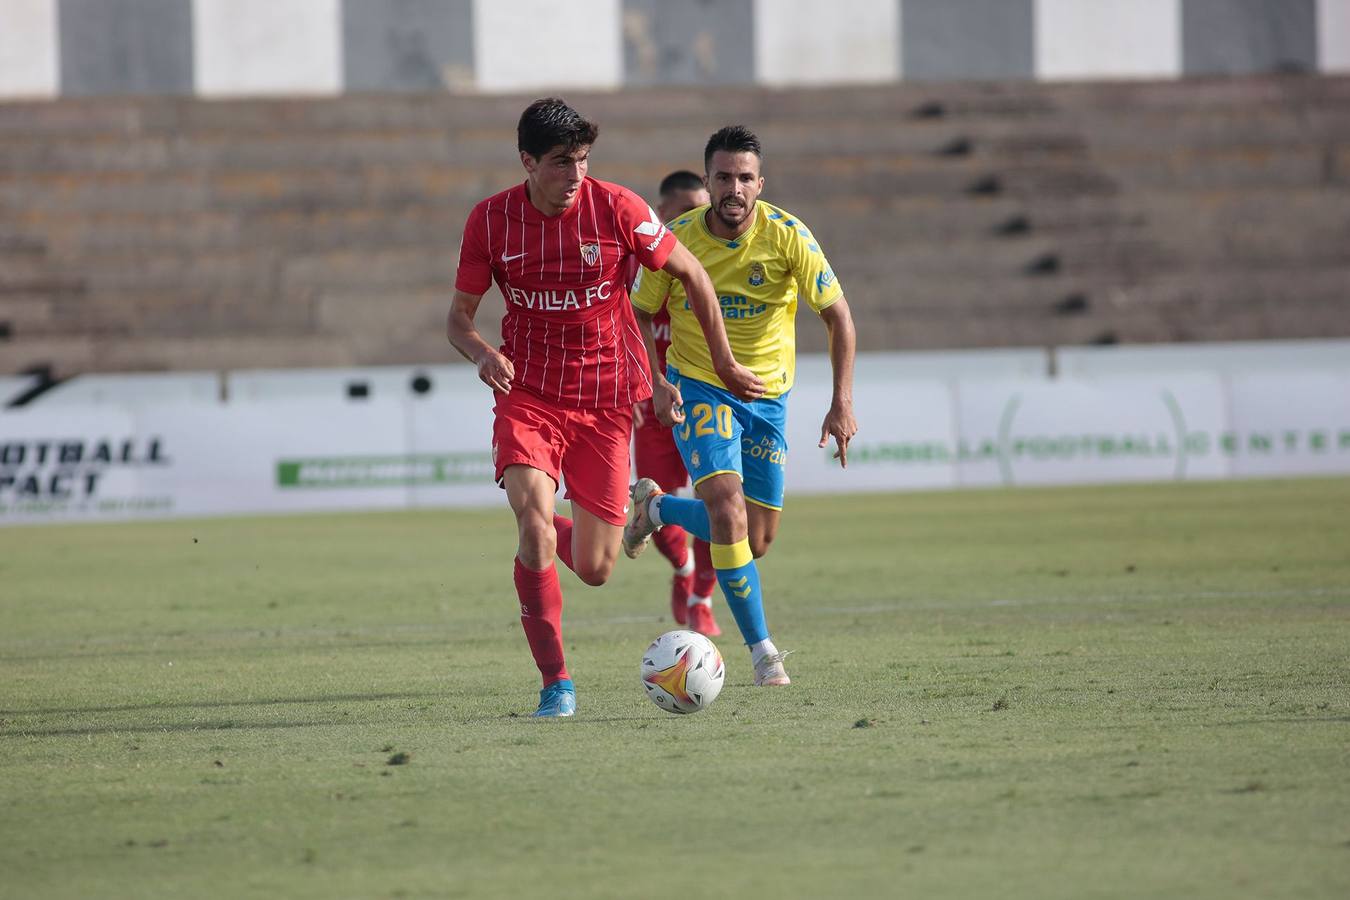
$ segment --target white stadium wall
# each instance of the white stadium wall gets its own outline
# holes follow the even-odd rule
[[[1037,0],[1035,10],[1036,75],[1045,79],[1070,79],[1173,78],[1181,72],[1180,0]]]
[[[554,88],[615,88],[623,81],[623,54],[619,28],[620,0],[570,0],[565,4],[544,0],[517,0],[507,3],[496,0],[476,0],[473,6],[477,86],[490,91],[521,91]]]
[[[338,7],[338,0],[193,0],[193,47],[196,64],[196,90],[203,96],[314,94],[336,94],[342,89]]]
[[[770,86],[883,82],[895,80],[899,74],[898,5],[892,0],[850,0],[847,15],[842,15],[838,3],[820,3],[813,0],[755,0],[754,39],[757,81]]]
[[[1190,355],[1164,348],[1081,348],[1056,360],[1060,375],[1051,378],[1045,353],[1022,351],[860,355],[854,398],[861,427],[844,471],[817,444],[830,393],[827,358],[804,355],[790,401],[788,495],[885,490],[1350,474],[1350,342],[1309,342],[1209,345]],[[490,398],[468,366],[75,377],[21,407],[0,409],[0,524],[287,512],[481,506],[503,502],[492,480]],[[12,378],[0,383],[0,400],[11,401],[32,383]]]
[[[1350,0],[1317,0],[1318,70],[1329,73],[1350,73]]]
[[[0,0],[0,96],[24,99],[53,97],[59,92],[56,0]]]
[[[690,84],[820,85],[925,80],[1021,78],[1070,79],[1169,78],[1187,75],[1350,70],[1350,0],[942,0],[571,0],[174,0],[0,0],[0,99],[102,94],[195,94],[208,97],[432,90],[495,92]]]

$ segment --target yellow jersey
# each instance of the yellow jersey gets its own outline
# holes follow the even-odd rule
[[[766,384],[765,398],[779,397],[792,387],[795,374],[795,318],[799,297],[818,313],[842,297],[842,289],[810,230],[796,216],[763,201],[757,201],[752,226],[735,240],[724,240],[709,233],[705,219],[709,205],[692,209],[667,225],[698,259],[712,279],[719,300],[730,347],[738,362],[754,371]],[[666,359],[685,376],[726,388],[713,369],[709,348],[680,281],[664,271],[641,271],[631,299],[636,307],[654,315],[665,305],[671,320],[671,346]]]

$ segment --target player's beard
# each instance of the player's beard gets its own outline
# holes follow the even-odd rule
[[[732,207],[728,213],[724,212],[727,208],[727,204],[730,198],[726,198],[713,209],[714,214],[725,227],[731,230],[737,229],[745,220],[749,213],[749,207],[742,202],[737,206]],[[728,214],[737,216],[737,218],[728,218]]]

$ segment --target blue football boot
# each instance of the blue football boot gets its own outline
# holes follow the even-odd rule
[[[533,713],[533,717],[568,717],[573,716],[576,710],[576,697],[573,682],[567,678],[551,684],[541,690],[538,709]]]

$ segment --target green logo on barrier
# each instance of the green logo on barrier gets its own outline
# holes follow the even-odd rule
[[[1350,452],[1350,429],[1327,429],[1317,430],[1288,430],[1269,432],[1185,432],[1180,455],[1171,435],[1075,434],[1021,436],[1002,442],[992,439],[949,443],[940,441],[908,441],[853,443],[849,449],[849,462],[863,464],[941,464],[1023,460],[1050,461],[1079,459],[1160,458],[1202,458],[1217,454],[1227,457],[1268,457],[1295,453],[1327,455]],[[821,454],[827,464],[838,465],[829,448]]]
[[[1015,484],[1014,464],[1023,461],[1050,463],[1083,460],[1155,459],[1172,460],[1174,478],[1185,479],[1188,460],[1219,455],[1226,457],[1269,457],[1282,454],[1326,455],[1350,452],[1350,428],[1328,425],[1324,428],[1209,432],[1189,429],[1181,408],[1170,390],[1158,395],[1173,423],[1172,433],[1102,433],[1016,434],[1014,423],[1023,398],[1018,394],[1010,395],[999,418],[997,436],[968,441],[904,441],[854,444],[849,450],[849,461],[862,464],[911,465],[997,462],[1004,484]],[[838,465],[827,448],[823,456],[826,465]]]
[[[490,454],[485,451],[436,454],[333,457],[281,460],[277,461],[277,486],[281,488],[334,489],[458,484],[491,479],[494,470]]]

